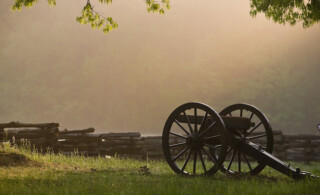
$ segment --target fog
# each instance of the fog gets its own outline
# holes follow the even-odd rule
[[[316,124],[320,122],[320,24],[315,24],[308,28],[303,28],[299,22],[294,26],[279,24],[267,19],[263,14],[258,14],[256,18],[251,17],[249,1],[170,0],[171,8],[163,15],[147,12],[147,7],[144,1],[130,0],[113,0],[112,4],[102,4],[97,1],[91,1],[95,9],[105,16],[111,16],[119,24],[118,28],[107,34],[98,29],[93,30],[90,26],[79,24],[76,20],[87,0],[57,0],[57,5],[51,8],[46,1],[41,0],[32,7],[13,12],[11,8],[13,0],[0,1],[0,122],[18,121],[23,122],[59,122],[61,128],[75,129],[93,127],[99,132],[125,132],[138,131],[144,134],[161,134],[166,119],[177,106],[190,101],[202,102],[208,104],[218,112],[231,104],[243,102],[257,106],[267,115],[273,128],[288,134],[317,134]]]

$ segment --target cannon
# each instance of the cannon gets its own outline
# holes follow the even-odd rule
[[[174,172],[184,175],[213,175],[219,170],[225,173],[234,175],[239,174],[250,174],[254,175],[260,173],[267,165],[278,171],[296,180],[302,179],[308,177],[319,177],[305,171],[302,171],[298,168],[294,168],[272,155],[274,141],[272,128],[268,119],[258,108],[248,104],[236,104],[229,106],[218,113],[206,104],[193,102],[181,105],[172,112],[168,118],[165,124],[162,137],[162,147],[165,158],[168,164]]]

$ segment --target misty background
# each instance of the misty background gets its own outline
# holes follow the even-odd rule
[[[13,0],[0,1],[0,123],[14,121],[39,123],[48,122],[59,122],[61,128],[75,129],[93,127],[99,132],[121,132],[138,131],[144,134],[162,134],[162,129],[169,114],[178,106],[187,102],[194,101],[206,103],[218,112],[233,103],[249,103],[261,109],[268,117],[274,130],[281,130],[286,134],[318,134],[316,124],[320,122],[320,25],[316,24],[308,28],[304,28],[299,23],[294,26],[278,24],[267,19],[260,13],[255,19],[250,16],[249,0],[214,1],[210,0],[170,0],[171,8],[163,16],[156,13],[148,13],[145,2],[136,0],[113,0],[112,4],[104,4],[91,0],[94,8],[105,16],[111,16],[120,25],[117,29],[107,34],[76,22],[76,17],[80,15],[86,0],[56,0],[57,6],[51,8],[46,1],[41,0],[31,8],[23,8],[19,11],[12,11]]]

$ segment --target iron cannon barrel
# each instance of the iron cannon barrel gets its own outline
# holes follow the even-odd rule
[[[236,130],[245,131],[249,129],[253,126],[256,125],[248,118],[244,117],[226,116],[221,116],[221,117],[224,122],[226,126],[226,129],[233,131]],[[202,121],[204,116],[197,116],[197,118],[195,121],[195,116],[191,115],[187,115],[188,118],[187,120],[187,118],[183,115],[181,115],[177,117],[178,122],[184,123],[188,123],[188,120],[189,118],[189,122],[192,124],[196,124],[194,123],[197,122],[197,124],[201,124]],[[209,118],[208,117],[207,122],[213,119]]]

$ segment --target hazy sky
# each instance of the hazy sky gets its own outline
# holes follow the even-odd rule
[[[261,13],[254,19],[249,14],[250,8],[248,0],[237,1],[187,0],[171,0],[171,8],[163,15],[147,12],[146,2],[139,0],[113,0],[112,4],[102,4],[92,0],[93,8],[106,16],[111,16],[120,26],[106,36],[101,30],[93,30],[88,26],[77,23],[76,18],[86,4],[86,0],[57,0],[57,7],[51,7],[43,0],[31,8],[24,8],[18,12],[12,12],[11,7],[13,0],[1,0],[0,5],[0,90],[0,122],[18,121],[25,122],[59,122],[61,127],[70,129],[92,127],[100,132],[139,131],[145,134],[161,134],[166,119],[175,107],[189,101],[200,101],[208,104],[218,111],[233,103],[246,102],[265,110],[275,129],[281,129],[287,133],[301,133],[298,129],[286,129],[274,110],[280,104],[288,109],[286,117],[296,113],[304,115],[305,110],[301,106],[308,102],[314,107],[320,107],[319,88],[314,77],[320,73],[320,24],[305,29],[299,24],[294,26],[277,24],[267,19]],[[260,101],[258,96],[266,96],[261,93],[269,91],[273,93],[284,91],[283,98],[268,98],[268,105]],[[316,122],[320,122],[320,112],[316,115],[302,133],[315,133]],[[293,99],[301,96],[301,90],[310,95],[297,105]],[[261,79],[264,86],[257,89],[254,83]],[[299,86],[299,79],[309,86]],[[295,91],[292,81],[297,82],[297,87]]]

